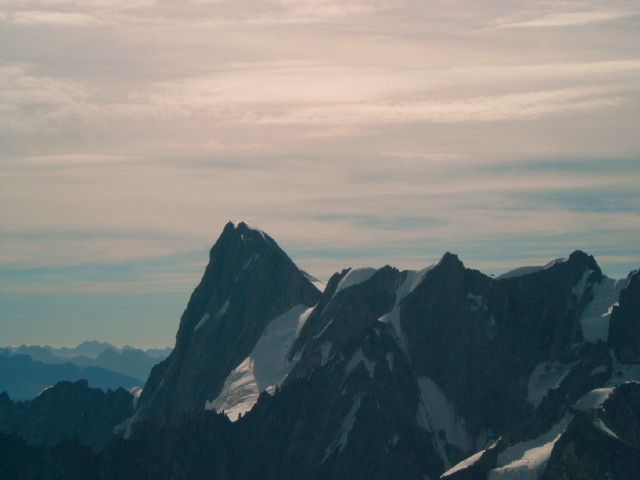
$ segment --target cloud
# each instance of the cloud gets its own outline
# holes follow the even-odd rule
[[[501,29],[540,28],[556,28],[586,26],[599,23],[615,21],[616,20],[637,16],[639,12],[630,11],[600,10],[600,11],[557,12],[526,20],[512,21],[504,20],[497,22],[496,28]]]
[[[0,13],[0,19],[17,25],[34,26],[48,25],[67,26],[80,26],[85,27],[96,26],[102,24],[100,20],[90,15],[77,12],[62,12],[34,10],[29,10],[25,11],[19,11],[12,14]]]
[[[227,218],[246,218],[268,231],[310,272],[324,276],[348,263],[422,266],[451,249],[492,268],[553,258],[578,247],[602,252],[629,267],[640,228],[633,211],[640,172],[620,165],[637,160],[640,143],[636,130],[640,101],[640,36],[631,19],[636,10],[632,2],[526,3],[496,1],[352,2],[298,0],[218,1],[35,0],[16,2],[0,0],[4,47],[0,73],[0,171],[1,265],[22,268],[97,265],[107,273],[110,266],[167,260],[165,265],[140,268],[130,280],[114,272],[111,278],[95,279],[89,266],[76,272],[35,272],[22,286],[37,291],[133,292],[135,280],[157,289],[173,270],[200,272],[207,255],[193,259],[188,252],[207,252]]]

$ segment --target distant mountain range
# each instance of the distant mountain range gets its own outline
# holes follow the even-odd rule
[[[321,292],[269,235],[242,222],[227,224],[211,251],[208,265],[181,318],[175,349],[153,368],[140,397],[130,396],[131,414],[125,419],[117,401],[95,400],[110,422],[74,429],[75,420],[61,429],[49,416],[61,415],[57,397],[79,404],[90,390],[87,385],[55,387],[21,408],[13,423],[0,419],[0,451],[13,452],[0,459],[0,470],[17,478],[70,478],[130,479],[319,480],[332,479],[489,480],[532,479],[636,479],[640,466],[640,271],[618,281],[605,276],[594,258],[580,250],[540,267],[521,268],[495,278],[465,267],[457,256],[447,252],[438,263],[419,270],[399,270],[394,267],[346,269],[333,275]],[[35,436],[26,424],[31,416],[60,433],[52,435],[44,428]],[[5,398],[5,412],[18,412],[16,404]],[[53,407],[36,407],[46,397]]]
[[[168,355],[172,349],[157,349],[143,350],[130,347],[119,349],[108,343],[92,341],[88,341],[72,348],[68,347],[56,348],[48,346],[34,346],[6,347],[0,348],[0,369],[3,373],[0,377],[0,392],[6,391],[12,399],[27,399],[35,397],[42,389],[62,381],[71,381],[86,379],[92,387],[104,388],[130,388],[144,384],[153,366]]]

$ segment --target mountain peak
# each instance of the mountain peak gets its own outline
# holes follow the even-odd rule
[[[228,221],[225,226],[221,235],[221,238],[232,238],[244,240],[249,239],[265,240],[271,239],[265,232],[244,221]]]
[[[154,418],[159,422],[176,422],[185,415],[201,410],[220,395],[228,376],[248,358],[271,322],[292,310],[301,313],[317,302],[320,292],[270,236],[244,222],[227,222],[210,253],[210,259],[200,282],[194,291],[182,316],[173,353],[150,376],[140,399],[138,419]],[[295,326],[290,330],[295,334]]]
[[[465,268],[462,262],[456,254],[447,251],[443,256],[438,264],[439,266],[446,267],[450,267]]]
[[[568,259],[567,263],[573,267],[581,271],[590,270],[597,273],[598,280],[603,276],[602,272],[594,257],[580,250],[576,250],[571,253]]]

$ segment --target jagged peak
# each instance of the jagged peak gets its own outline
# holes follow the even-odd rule
[[[452,268],[465,268],[463,263],[456,254],[447,251],[438,263],[437,266],[441,267]]]
[[[566,263],[571,269],[575,269],[581,272],[593,271],[596,275],[596,281],[600,282],[604,275],[594,257],[580,250],[576,250],[571,253],[566,262]]]
[[[257,228],[251,224],[245,221],[239,221],[229,220],[226,224],[223,230],[222,236],[229,235],[248,235],[252,237],[260,237],[265,240],[270,239],[270,237],[263,231]]]

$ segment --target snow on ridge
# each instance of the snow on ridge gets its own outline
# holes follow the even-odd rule
[[[573,417],[570,415],[565,415],[562,420],[555,425],[548,431],[534,439],[518,443],[509,447],[497,455],[497,466],[488,473],[488,480],[535,480],[540,472],[543,470],[550,456],[554,446],[566,429]]]
[[[398,344],[403,351],[407,352],[408,348],[408,342],[400,323],[400,302],[416,288],[424,279],[428,272],[434,268],[434,264],[418,271],[409,270],[405,271],[406,277],[396,291],[396,301],[394,307],[387,313],[379,318],[378,321],[390,324],[394,332]]]
[[[359,284],[363,283],[371,278],[375,273],[378,269],[367,267],[360,268],[354,268],[350,269],[340,281],[338,285],[334,294],[335,295],[341,291]]]
[[[564,263],[568,260],[566,257],[561,257],[553,260],[549,262],[541,268],[545,270],[549,269],[554,266],[559,264]]]
[[[520,277],[541,271],[546,270],[558,264],[566,262],[568,260],[565,258],[558,258],[553,260],[542,266],[527,266],[519,267],[504,273],[495,277],[496,281],[497,280]]]
[[[45,392],[50,389],[52,389],[54,385],[50,385],[45,387],[36,395],[37,396],[35,398],[39,397]]]
[[[614,387],[605,387],[603,388],[597,388],[592,390],[579,399],[572,407],[578,410],[585,411],[592,409],[599,409],[602,405],[609,397],[614,391]]]
[[[423,280],[429,271],[431,271],[436,265],[431,265],[420,270],[406,270],[405,272],[406,276],[402,284],[398,288],[396,292],[396,306],[419,285]]]
[[[237,420],[241,414],[248,412],[253,407],[262,391],[266,391],[275,385],[280,385],[292,368],[293,363],[288,362],[286,356],[293,342],[300,317],[308,310],[307,305],[299,304],[270,321],[261,337],[250,354],[229,374],[219,395],[213,400],[205,402],[205,409],[209,410],[213,409],[226,415],[233,421]]]
[[[496,280],[504,279],[513,278],[524,276],[530,274],[535,273],[544,269],[544,266],[525,266],[523,267],[519,267],[515,269],[506,272],[496,277],[495,276]]]

